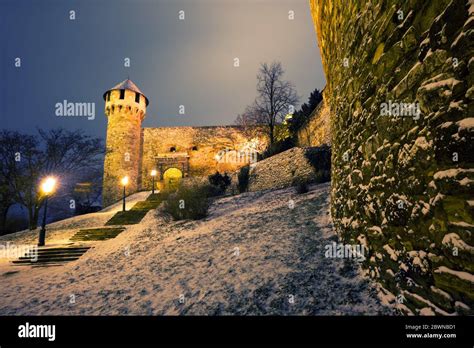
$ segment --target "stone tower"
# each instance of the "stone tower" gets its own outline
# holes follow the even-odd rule
[[[139,189],[140,185],[141,148],[142,136],[141,125],[146,113],[146,108],[149,102],[147,98],[131,80],[127,79],[105,92],[103,96],[105,101],[105,114],[108,119],[106,142],[106,151],[104,163],[104,169],[102,199],[102,205],[105,207],[119,200],[122,196],[123,188],[120,181],[124,176],[129,176],[129,183],[126,188],[127,194],[135,192]]]

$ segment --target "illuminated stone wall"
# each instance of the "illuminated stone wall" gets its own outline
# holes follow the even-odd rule
[[[327,146],[309,147],[303,148],[295,147],[260,161],[250,168],[249,177],[248,191],[256,191],[270,189],[279,189],[294,186],[299,182],[308,183],[319,183],[329,181],[330,175],[330,148]],[[237,185],[236,175],[234,175],[233,180]]]
[[[119,200],[122,196],[122,188],[119,180],[125,176],[129,176],[129,183],[126,189],[129,194],[137,191],[139,186],[139,170],[141,162],[141,124],[146,112],[146,106],[145,99],[141,94],[140,99],[140,103],[135,103],[135,92],[129,90],[125,90],[124,99],[120,99],[120,90],[113,90],[105,105],[105,113],[108,119],[106,142],[106,153],[104,163],[104,169],[102,203],[103,206],[107,206]]]
[[[207,127],[175,127],[143,128],[143,156],[141,170],[141,189],[151,189],[151,182],[150,173],[152,169],[158,169],[156,157],[162,155],[185,154],[189,155],[189,176],[204,176],[215,173],[217,170],[222,173],[226,172],[230,173],[247,164],[250,159],[244,156],[237,161],[230,158],[216,159],[216,155],[224,153],[224,150],[246,150],[250,144],[256,142],[259,150],[263,150],[268,142],[266,137],[257,127],[252,129],[235,126],[211,126]]]
[[[306,123],[297,131],[297,147],[313,147],[331,143],[330,130],[330,110],[328,104],[324,98],[310,116]]]
[[[368,257],[363,265],[369,275],[381,284],[385,300],[395,304],[404,313],[427,314],[474,313],[474,221],[473,208],[474,150],[472,138],[474,107],[474,56],[474,2],[470,0],[403,1],[398,0],[351,1],[335,0],[311,0],[310,5],[327,80],[326,97],[330,110],[332,146],[332,216],[338,233],[344,241],[368,247]],[[405,116],[400,116],[401,107]]]

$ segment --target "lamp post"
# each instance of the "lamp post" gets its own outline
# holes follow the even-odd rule
[[[157,175],[157,171],[153,169],[151,172],[152,180],[152,194],[156,193],[155,192],[155,176]]]
[[[40,187],[42,192],[45,196],[45,202],[43,219],[42,224],[40,231],[39,236],[38,246],[44,246],[45,244],[46,226],[47,208],[48,198],[50,194],[54,191],[57,181],[56,178],[52,177],[47,177],[47,178],[43,180]]]
[[[126,187],[129,181],[129,180],[128,176],[126,176],[121,179],[121,183],[123,187],[123,211],[126,211],[126,200],[125,202],[126,196]]]

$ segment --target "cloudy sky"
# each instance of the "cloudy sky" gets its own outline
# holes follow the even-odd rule
[[[150,100],[144,127],[190,125],[219,125],[232,124],[237,116],[255,97],[256,73],[261,62],[281,61],[286,72],[285,78],[293,82],[303,102],[314,88],[322,89],[325,85],[316,38],[307,0],[84,0],[80,1],[48,0],[0,0],[0,40],[1,44],[0,65],[0,113],[2,128],[31,132],[37,127],[49,128],[60,127],[71,129],[81,128],[91,135],[105,137],[106,121],[103,111],[102,95],[105,91],[129,76]],[[85,117],[56,117],[55,104],[62,101],[95,103],[95,119],[89,120]],[[185,115],[179,115],[179,105],[185,105]],[[124,67],[124,58],[130,58],[131,67]],[[179,20],[179,10],[184,10],[185,20]],[[15,67],[16,58],[21,58],[21,67]],[[75,20],[70,20],[70,10],[75,11]],[[239,58],[240,66],[234,67],[234,58]],[[294,11],[294,20],[289,20],[289,11]]]

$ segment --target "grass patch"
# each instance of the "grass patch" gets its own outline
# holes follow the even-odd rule
[[[127,225],[136,224],[140,222],[150,209],[156,209],[160,204],[162,200],[159,194],[152,194],[144,201],[140,201],[135,204],[130,210],[126,211],[119,211],[104,225],[108,226],[113,225]]]
[[[115,225],[127,225],[136,224],[140,222],[149,210],[130,210],[124,212],[122,211],[118,212],[105,224],[106,226]]]
[[[145,210],[147,211],[152,209],[156,209],[159,205],[162,202],[158,201],[150,201],[146,200],[148,201],[140,201],[135,204],[130,210],[130,211]]]
[[[150,194],[146,200],[147,201],[156,201],[161,202],[160,195],[159,193],[154,193],[156,194]]]
[[[81,230],[74,235],[70,240],[79,241],[105,240],[109,239],[114,238],[126,229],[122,227],[118,228],[107,228],[85,229]]]

